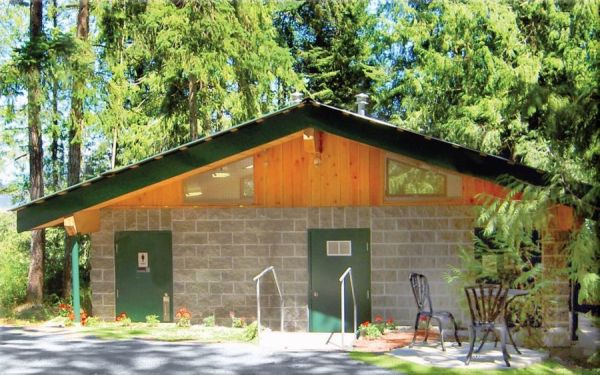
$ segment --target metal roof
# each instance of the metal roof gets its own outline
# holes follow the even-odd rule
[[[510,175],[530,184],[545,185],[546,173],[501,157],[488,154],[457,144],[398,127],[389,123],[317,102],[311,99],[306,99],[299,103],[261,117],[155,155],[129,165],[104,172],[98,176],[54,193],[10,209],[17,212],[17,231],[28,230],[128,193],[173,177],[308,128],[313,128],[426,162],[464,174],[495,181],[500,175]]]

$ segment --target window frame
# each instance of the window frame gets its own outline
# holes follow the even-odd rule
[[[194,201],[186,200],[186,181],[191,178],[199,175],[210,174],[220,169],[239,162],[246,159],[251,159],[254,166],[255,162],[254,154],[230,161],[224,164],[220,164],[189,176],[183,179],[181,183],[181,193],[183,206],[200,207],[241,207],[256,206],[256,189],[255,168],[251,168],[251,174],[247,176],[241,176],[236,184],[239,195],[239,199],[235,200],[218,200],[216,199],[211,201],[205,200],[200,200]],[[252,196],[244,197],[243,194],[243,182],[248,179],[252,179],[253,191]]]
[[[383,196],[384,200],[389,202],[405,200],[416,200],[439,199],[450,199],[448,191],[448,173],[441,171],[434,167],[424,168],[420,163],[403,158],[393,154],[385,154],[383,158]],[[397,163],[402,164],[425,171],[430,171],[443,177],[443,194],[390,194],[388,189],[389,189],[388,177],[389,163],[393,161]]]

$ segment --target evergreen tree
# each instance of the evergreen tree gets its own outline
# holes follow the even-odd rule
[[[369,2],[365,0],[356,1],[332,0],[330,1],[305,1],[299,4],[291,4],[278,12],[275,20],[280,36],[280,43],[291,49],[296,58],[296,70],[305,77],[307,90],[311,96],[320,101],[344,108],[354,109],[355,95],[361,92],[367,92],[371,90],[372,81],[368,73],[371,50],[370,38],[374,27],[374,18],[368,11]]]
[[[187,1],[177,2],[159,1],[143,4],[136,2],[118,1],[111,4],[103,4],[100,14],[100,39],[105,45],[102,52],[106,62],[108,81],[105,88],[107,106],[101,115],[105,124],[121,123],[120,127],[113,133],[118,134],[119,149],[114,151],[125,161],[135,159],[243,121],[275,109],[282,90],[302,85],[292,70],[292,58],[287,50],[277,45],[271,19],[271,5],[259,2]],[[153,134],[154,143],[149,146],[145,140],[139,145],[139,138],[148,139],[147,134]]]
[[[42,49],[44,38],[42,25],[43,19],[43,7],[42,0],[31,0],[30,5],[30,27],[29,32],[30,40],[23,52],[28,53],[31,60],[26,69],[27,99],[29,154],[29,165],[30,199],[34,200],[40,198],[44,195],[43,168],[42,125],[40,121],[41,102],[43,99],[41,87],[41,57],[39,53]],[[45,233],[44,229],[32,230],[31,238],[31,261],[29,269],[26,299],[30,304],[41,305],[43,298],[44,276],[44,251]]]
[[[74,76],[71,97],[71,117],[70,126],[68,134],[69,150],[68,159],[68,173],[67,180],[68,186],[73,186],[80,182],[82,154],[81,149],[85,119],[84,114],[84,106],[86,94],[86,77],[90,75],[90,65],[93,64],[93,60],[89,59],[89,47],[87,43],[89,31],[89,0],[80,0],[77,16],[76,36],[78,41],[77,47],[77,51],[74,55],[74,66],[72,70]],[[72,270],[71,259],[71,249],[74,239],[68,235],[65,241],[63,268],[63,297],[68,300],[71,295],[72,284],[71,275]]]
[[[515,252],[531,240],[528,230],[532,211],[547,215],[552,202],[572,204],[580,216],[595,219],[574,230],[569,246],[571,264],[587,265],[583,268],[571,268],[570,277],[586,286],[584,293],[592,301],[600,298],[600,282],[597,266],[600,256],[597,241],[588,241],[595,225],[595,237],[599,237],[600,197],[600,129],[598,125],[598,67],[599,1],[563,2],[556,1],[534,2],[506,1],[502,2],[434,0],[430,2],[389,2],[381,5],[377,51],[377,69],[370,72],[377,80],[377,113],[404,127],[452,141],[549,171],[548,186],[538,190],[515,183],[515,191],[528,192],[521,201],[489,204],[479,221],[489,227],[488,233],[503,243],[510,243]],[[585,188],[577,180],[590,184]]]

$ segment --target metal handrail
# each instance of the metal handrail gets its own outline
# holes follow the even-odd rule
[[[256,276],[252,280],[256,282],[257,310],[257,337],[260,333],[261,329],[260,316],[261,318],[260,299],[260,281],[263,276],[270,271],[272,272],[280,299],[281,331],[282,333],[284,330],[284,301],[275,271],[274,266],[269,266]]]
[[[354,324],[353,326],[354,332],[352,333],[356,334],[357,320],[357,306],[356,302],[354,286],[353,285],[352,268],[349,266],[339,279],[340,283],[341,305],[341,346],[344,347],[345,323],[345,280],[349,275],[350,281],[351,290],[353,301]]]

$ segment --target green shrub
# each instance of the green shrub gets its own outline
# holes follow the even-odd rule
[[[151,327],[156,327],[160,322],[158,315],[147,315],[145,318],[147,324]]]
[[[93,316],[87,318],[86,323],[87,326],[92,327],[99,326],[102,322],[102,320],[100,318]]]
[[[361,335],[366,337],[369,338],[377,338],[382,336],[385,328],[385,324],[381,323],[382,324],[376,323],[372,323],[368,321],[366,321],[359,325],[359,331]]]
[[[208,316],[203,319],[203,325],[207,327],[214,327],[215,325],[215,314]]]
[[[371,326],[366,327],[364,331],[365,332],[365,336],[369,338],[377,338],[382,336],[382,333],[378,326],[374,325],[369,325]]]
[[[235,328],[242,328],[246,325],[244,319],[242,318],[236,317],[233,315],[231,315],[232,327]]]
[[[56,315],[56,310],[52,307],[44,305],[39,305],[23,304],[14,309],[14,316],[18,319],[26,320],[31,321],[44,321],[48,320],[52,318]]]
[[[13,308],[24,301],[27,285],[29,261],[29,251],[30,237],[29,233],[16,233],[16,216],[12,213],[0,213],[0,292],[0,315],[10,315]]]
[[[179,309],[178,309],[175,315],[175,319],[177,327],[182,327],[186,328],[191,326],[191,320],[192,314],[187,308],[183,307]]]
[[[130,326],[132,322],[130,318],[126,317],[121,319],[117,322],[123,327],[128,327]]]
[[[255,321],[245,327],[243,336],[246,341],[251,341],[255,338],[257,337],[258,331],[258,325],[257,321]]]

